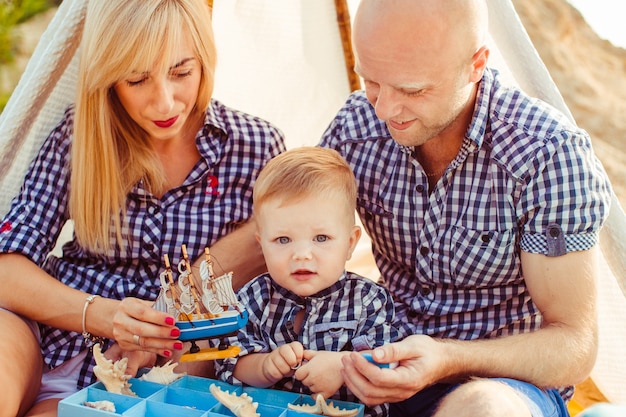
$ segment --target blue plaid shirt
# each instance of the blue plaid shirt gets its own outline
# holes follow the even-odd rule
[[[242,304],[246,306],[250,316],[247,325],[239,331],[237,335],[226,339],[229,344],[238,346],[242,349],[239,357],[252,353],[268,353],[280,346],[295,341],[301,342],[305,348],[318,351],[367,350],[396,340],[399,332],[391,325],[394,321],[394,306],[390,294],[385,288],[366,278],[347,271],[336,283],[312,296],[303,298],[276,284],[268,274],[263,274],[247,284],[239,290],[238,297]],[[216,360],[216,377],[232,384],[241,384],[232,374],[237,358],[222,360]],[[280,380],[273,388],[309,394],[310,390],[294,377]],[[388,415],[388,406],[382,405],[366,409],[366,415],[379,417]],[[296,333],[293,327],[296,313],[303,309],[307,312],[300,332]],[[344,387],[332,398],[354,402],[359,400]]]
[[[358,212],[373,243],[373,251],[383,278],[397,303],[397,318],[405,323],[406,332],[464,340],[490,338],[540,329],[542,319],[526,288],[520,262],[520,250],[552,256],[588,249],[597,243],[599,229],[609,210],[610,185],[602,166],[594,155],[589,136],[569,122],[566,117],[544,103],[501,85],[496,71],[487,69],[481,82],[472,120],[458,154],[429,195],[427,176],[410,149],[396,143],[362,92],[353,93],[325,132],[320,145],[338,150],[354,169],[359,189]]]
[[[49,136],[29,169],[24,185],[3,222],[0,234],[0,252],[18,252],[27,256],[51,275],[67,285],[85,292],[115,299],[130,297],[154,300],[160,291],[159,274],[163,267],[163,255],[167,254],[174,264],[181,258],[181,245],[185,244],[192,260],[201,255],[205,247],[233,230],[248,219],[252,211],[252,186],[260,170],[268,160],[285,149],[281,132],[263,120],[232,110],[213,99],[206,114],[205,122],[195,139],[201,157],[181,186],[172,189],[159,198],[149,193],[139,181],[127,196],[127,226],[123,230],[123,236],[129,242],[122,252],[118,247],[103,256],[93,255],[73,241],[64,245],[62,258],[46,257],[54,245],[64,223],[69,219],[68,208],[69,163],[74,111],[70,107],[60,123]],[[45,362],[52,369],[85,349],[81,334],[41,325],[41,346]],[[94,382],[90,353],[88,354],[78,382],[79,388]]]

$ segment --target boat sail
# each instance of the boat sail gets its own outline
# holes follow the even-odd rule
[[[245,308],[238,300],[232,286],[232,271],[216,278],[213,269],[213,265],[209,250],[205,247],[205,258],[200,265],[200,282],[194,277],[185,245],[182,245],[182,258],[177,267],[179,275],[175,283],[170,262],[167,254],[164,255],[165,269],[160,275],[161,291],[159,298],[166,305],[166,311],[176,317],[176,325],[181,331],[179,341],[190,341],[192,345],[189,353],[182,356],[181,361],[206,360],[236,356],[239,352],[239,348],[235,346],[228,346],[223,341],[224,336],[234,332],[245,325],[248,320],[248,314]],[[218,348],[201,349],[195,344],[195,340],[217,338],[222,340]]]

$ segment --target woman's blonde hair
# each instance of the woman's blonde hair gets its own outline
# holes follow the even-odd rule
[[[114,90],[115,84],[133,74],[152,71],[155,65],[166,73],[187,35],[191,41],[202,70],[199,92],[192,117],[200,117],[208,108],[213,91],[216,53],[211,23],[211,13],[206,0],[93,0],[89,2],[80,49],[80,58],[72,149],[72,170],[69,202],[70,214],[74,221],[76,239],[80,244],[95,253],[107,253],[116,242],[121,249],[125,244],[123,233],[127,194],[140,179],[149,191],[157,193],[164,191],[165,179],[161,163],[147,140],[147,134],[127,115]]]
[[[253,206],[256,215],[264,202],[278,198],[287,203],[313,195],[326,196],[339,196],[345,200],[346,204],[347,214],[355,216],[357,190],[355,177],[349,165],[337,151],[331,149],[319,147],[300,147],[288,150],[270,160],[260,173],[255,183],[253,191]]]

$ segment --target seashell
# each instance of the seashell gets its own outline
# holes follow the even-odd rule
[[[93,353],[96,364],[93,369],[95,375],[103,384],[107,390],[109,392],[133,396],[138,396],[130,389],[131,385],[127,381],[132,377],[125,374],[127,366],[128,358],[122,358],[114,363],[103,355],[99,342],[93,346]]]
[[[221,390],[217,385],[212,384],[209,388],[211,393],[219,402],[225,406],[237,417],[260,417],[260,415],[257,411],[258,403],[252,402],[252,398],[245,393],[243,393],[239,396],[236,394]]]
[[[312,414],[318,414],[330,417],[353,417],[358,413],[358,409],[341,409],[333,404],[333,402],[327,403],[321,394],[317,394],[316,401],[314,405],[303,404],[303,405],[288,404],[288,408],[294,410]]]
[[[141,380],[167,385],[186,375],[186,373],[175,373],[174,369],[179,363],[172,363],[169,361],[162,366],[155,366],[151,368],[149,372],[146,373],[139,378]]]
[[[98,401],[90,402],[86,401],[82,404],[88,408],[92,408],[97,410],[113,412],[114,414],[116,411],[115,406],[113,402],[106,400],[100,400],[102,401]]]

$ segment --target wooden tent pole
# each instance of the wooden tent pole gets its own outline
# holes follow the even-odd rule
[[[360,79],[354,70],[355,62],[354,55],[352,50],[351,35],[351,20],[347,0],[335,0],[335,6],[339,31],[340,33],[343,49],[347,75],[350,89],[350,91],[353,91],[361,89]]]

